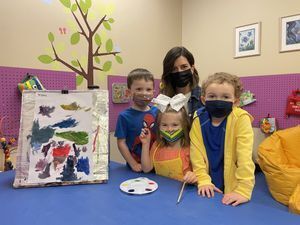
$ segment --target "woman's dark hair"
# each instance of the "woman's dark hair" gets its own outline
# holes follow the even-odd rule
[[[173,97],[176,93],[176,91],[170,82],[168,82],[166,78],[169,74],[173,72],[174,63],[178,57],[182,56],[186,58],[190,65],[190,66],[194,66],[195,61],[193,56],[185,47],[181,46],[182,47],[175,47],[169,50],[166,55],[163,61],[163,73],[161,79],[161,93],[162,93],[170,97]],[[199,82],[199,77],[198,72],[194,67],[193,78],[192,82],[190,85],[192,89],[196,87],[197,86]]]

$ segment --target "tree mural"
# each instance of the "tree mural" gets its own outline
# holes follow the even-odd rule
[[[112,39],[107,39],[104,45],[102,41],[100,36],[98,32],[101,26],[107,30],[111,30],[111,25],[115,20],[112,18],[107,18],[105,14],[96,24],[95,28],[92,28],[88,19],[89,10],[91,9],[92,5],[92,0],[76,0],[73,2],[70,0],[60,0],[63,6],[67,8],[70,12],[74,18],[78,27],[78,31],[74,32],[70,37],[70,41],[71,45],[76,45],[82,40],[86,41],[88,53],[86,67],[78,60],[80,59],[74,59],[69,63],[65,60],[59,55],[54,43],[55,41],[55,35],[51,32],[48,33],[48,39],[50,42],[53,52],[53,56],[45,54],[38,57],[39,61],[45,64],[49,64],[56,61],[62,64],[73,71],[78,75],[86,79],[88,86],[94,85],[94,71],[101,71],[106,72],[110,70],[112,66],[112,61],[108,60],[103,63],[100,62],[100,57],[112,55],[117,62],[121,64],[123,61],[119,55],[120,51],[114,51],[114,47]],[[105,47],[105,51],[101,50]]]

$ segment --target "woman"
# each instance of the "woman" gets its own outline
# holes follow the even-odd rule
[[[189,99],[186,107],[188,112],[189,117],[192,118],[195,111],[199,108],[203,106],[200,100],[201,90],[198,84],[199,82],[199,76],[197,71],[194,65],[194,58],[192,54],[184,47],[174,47],[168,51],[163,61],[163,72],[161,80],[161,93],[171,97],[179,93],[181,93],[185,95],[187,99]]]

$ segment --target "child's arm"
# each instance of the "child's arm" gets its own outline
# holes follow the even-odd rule
[[[197,182],[197,178],[196,174],[192,171],[192,166],[190,160],[190,149],[189,147],[187,148],[183,148],[182,150],[184,154],[183,163],[183,172],[184,174],[183,181],[188,183],[191,184],[196,184]]]
[[[147,173],[151,171],[153,169],[153,165],[152,161],[150,157],[150,149],[151,133],[149,129],[148,128],[144,128],[141,133],[140,135],[140,139],[142,144],[142,146],[141,163],[143,172]]]
[[[190,157],[194,173],[195,173],[198,179],[198,185],[211,185],[211,179],[208,173],[207,164],[206,165],[207,160],[204,143],[203,141],[201,129],[199,121],[199,118],[195,118],[192,124],[192,127],[190,133],[190,140],[191,138],[190,147]]]
[[[130,153],[130,152],[126,143],[126,140],[124,139],[117,139],[117,144],[120,152],[128,164],[129,164],[133,171],[137,172],[141,172],[142,170],[141,164],[140,164],[134,159]]]
[[[253,130],[251,124],[251,120],[248,115],[244,115],[239,118],[237,123],[236,130],[236,145],[236,149],[237,161],[236,163],[237,167],[235,173],[236,178],[238,182],[235,189],[231,192],[225,194],[222,200],[222,204],[236,206],[243,203],[250,201],[252,191],[254,186],[254,170],[255,166],[252,160],[253,135]]]

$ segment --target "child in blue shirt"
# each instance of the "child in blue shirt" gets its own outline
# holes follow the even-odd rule
[[[117,137],[117,142],[118,148],[120,152],[132,170],[136,172],[142,172],[141,161],[141,153],[142,145],[139,136],[143,128],[148,128],[151,133],[151,145],[155,140],[155,124],[155,120],[157,113],[157,108],[149,105],[153,97],[154,93],[154,77],[147,69],[137,68],[132,71],[128,74],[127,81],[127,88],[128,86],[127,94],[131,97],[132,101],[131,107],[126,109],[120,113],[117,122],[115,134],[115,137]]]

